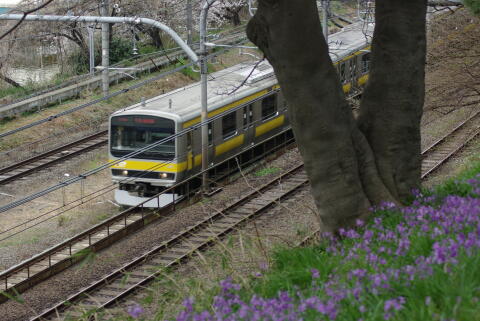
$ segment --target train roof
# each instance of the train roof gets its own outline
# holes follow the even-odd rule
[[[208,75],[208,108],[209,112],[270,87],[277,83],[272,67],[267,61],[262,62],[252,71],[256,63],[242,63]],[[175,118],[179,118],[184,122],[200,116],[201,106],[200,82],[198,82],[150,99],[140,103],[115,112],[113,116],[121,114],[143,114],[153,115],[158,114],[164,117],[170,115]],[[333,62],[337,62],[368,46],[373,32],[373,23],[355,23],[334,34],[329,36],[330,55]]]

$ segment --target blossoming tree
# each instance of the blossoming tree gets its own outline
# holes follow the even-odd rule
[[[355,119],[346,100],[341,84],[328,53],[328,48],[324,38],[315,0],[259,0],[258,10],[247,27],[248,37],[260,48],[273,66],[284,95],[288,103],[292,126],[309,176],[321,223],[326,231],[333,231],[366,216],[370,207],[383,201],[399,203],[405,200],[420,183],[420,123],[424,100],[424,90],[426,43],[425,21],[427,0],[410,0],[406,1],[386,0],[376,2],[376,23],[372,45],[372,63],[369,80],[362,97],[359,117]],[[299,37],[297,33],[309,30]]]

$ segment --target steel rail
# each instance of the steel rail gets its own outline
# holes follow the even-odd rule
[[[201,173],[194,176],[167,189],[161,193],[147,200],[135,207],[130,208],[103,222],[51,248],[0,273],[0,289],[10,294],[20,293],[82,260],[90,252],[96,252],[133,233],[151,223],[176,211],[181,204],[182,199],[174,200],[174,203],[157,211],[144,212],[143,204],[166,193],[175,193],[175,189],[197,178]],[[287,140],[287,132],[291,129],[286,129],[276,135],[264,140],[246,150],[239,153],[215,165],[221,166],[258,146],[277,139],[283,135],[284,139],[283,144],[278,144],[258,157],[266,157],[294,143],[293,139]],[[191,189],[184,199],[188,201],[189,197],[197,191]],[[215,177],[215,181],[224,179],[229,173]],[[8,297],[0,295],[0,302],[6,301]],[[249,165],[253,160],[244,165]],[[216,168],[212,167],[207,170]]]
[[[92,239],[95,240],[95,233],[102,229],[106,228],[107,234],[112,236],[112,239],[121,235],[115,235],[115,232],[128,228],[131,232],[135,231],[144,226],[144,224],[138,224],[138,220],[130,219],[136,215],[128,210],[121,213],[116,217],[103,223],[99,224],[91,229],[82,233],[67,241],[31,259],[0,274],[0,280],[5,279],[5,288],[8,289],[8,276],[23,270],[23,273],[28,275],[30,274],[29,267],[41,261],[48,255],[52,256],[62,251],[68,251],[70,254],[68,267],[84,257],[82,255],[72,256],[76,252],[88,247],[82,246],[80,249],[73,247],[74,243],[79,243],[83,239],[88,240],[89,247],[93,250],[97,250],[106,247],[115,241],[105,239],[97,244],[92,244]],[[479,113],[476,113],[460,124],[453,130],[422,152],[422,155],[437,146],[443,141],[461,128],[467,123],[472,122]],[[20,282],[20,286],[16,286],[16,290],[23,290],[23,286],[27,284],[27,288],[32,286],[47,277],[44,277],[32,282],[32,280],[25,280]],[[158,214],[150,215],[144,217],[143,212],[141,221],[150,220],[154,217],[158,217]],[[469,141],[478,135],[478,129],[477,132],[469,138]],[[165,215],[175,210],[165,209]],[[119,221],[125,222],[119,230]],[[455,150],[458,150],[466,144],[464,143]],[[126,223],[135,223],[130,226]],[[47,273],[48,276],[52,275],[52,273]],[[50,258],[48,262],[53,262]],[[114,232],[110,234],[111,229]],[[57,269],[58,266],[52,266]],[[307,236],[306,240],[310,239]],[[55,264],[58,263],[53,260]],[[450,156],[454,153],[453,151]]]
[[[0,109],[10,106],[35,97],[41,95],[47,94],[73,85],[80,85],[81,83],[90,81],[94,78],[99,77],[98,73],[93,76],[89,74],[84,74],[68,80],[60,85],[41,89],[34,93],[28,95],[24,97],[18,98],[5,104],[0,105]],[[180,47],[176,47],[151,54],[148,54],[150,59],[154,59],[154,66],[151,66],[151,69],[157,69],[165,66],[171,63],[178,58],[183,58],[187,55],[183,51],[178,49]],[[223,42],[234,44],[243,41],[246,37],[244,31],[237,28],[218,35],[220,36],[214,40],[224,43]],[[149,62],[149,60],[141,61],[130,67],[135,68],[140,68],[144,64]],[[133,60],[128,58],[127,60],[111,65],[112,68],[126,62]],[[197,48],[200,44],[194,43],[191,47]],[[116,72],[112,72],[112,76],[117,74]]]
[[[66,144],[54,149],[19,162],[17,163],[0,169],[0,185],[4,185],[11,182],[32,174],[40,170],[71,158],[75,156],[100,147],[108,143],[106,136],[108,131],[104,130],[83,138],[77,141]]]
[[[422,152],[422,171],[421,178],[424,179],[447,161],[473,139],[480,134],[480,111],[478,111],[464,121],[462,122],[451,131],[433,144],[427,149]]]
[[[0,138],[2,138],[16,133],[39,125],[45,123],[72,113],[85,108],[89,107],[98,103],[109,99],[125,93],[131,90],[133,90],[169,75],[189,67],[195,65],[194,61],[189,63],[186,63],[181,66],[165,71],[158,75],[141,81],[135,84],[130,86],[111,93],[106,96],[96,99],[72,108],[51,116],[33,122],[15,129],[0,133]],[[225,48],[220,51],[214,52],[206,57],[209,58],[219,55],[219,54],[228,50],[229,49]],[[243,37],[238,39],[234,38],[235,40],[229,43],[239,43],[245,40],[245,37]]]
[[[19,162],[13,165],[2,168],[0,168],[0,185],[3,185],[33,173],[40,169],[42,169],[50,166],[82,153],[102,146],[109,142],[107,139],[101,141],[91,146],[85,146],[85,148],[76,152],[72,152],[67,154],[62,154],[59,158],[52,156],[56,153],[61,153],[64,151],[81,144],[87,143],[87,141],[95,139],[102,134],[106,134],[108,131],[102,131],[92,135],[81,139],[81,140],[67,144],[52,150]],[[49,157],[53,160],[42,163],[41,160]],[[40,162],[39,166],[31,167],[33,162]],[[8,176],[8,172],[14,171],[18,172]],[[18,169],[23,166],[25,169]],[[236,36],[236,33],[230,36]]]
[[[423,150],[421,154],[423,157],[421,179],[423,180],[434,171],[438,169],[450,159],[454,155],[480,134],[480,130],[479,121],[475,122],[480,115],[480,111],[477,111],[446,134]],[[432,163],[427,163],[427,154],[433,153],[444,144],[446,144],[447,138],[450,138],[463,130],[468,130],[472,129],[469,125],[477,125],[477,129],[473,129],[473,133],[467,134],[467,138],[458,142],[449,148],[448,152],[444,153],[441,157]],[[297,244],[298,247],[307,245],[320,235],[320,229],[317,229]]]
[[[301,164],[277,177],[259,188],[250,192],[245,196],[206,218],[144,254],[96,282],[71,296],[66,300],[46,310],[30,320],[44,320],[57,315],[73,304],[79,303],[96,309],[102,309],[114,305],[123,298],[140,289],[160,275],[165,268],[173,266],[191,257],[198,251],[212,244],[219,238],[234,230],[246,221],[264,212],[276,204],[282,199],[290,195],[309,182]],[[283,185],[279,186],[280,181]]]
[[[104,299],[100,307],[100,308],[109,306],[113,304],[136,289],[138,286],[142,286],[157,276],[159,272],[154,272],[139,282],[137,282],[129,288],[123,291],[115,297],[106,301]],[[131,263],[117,271],[109,275],[107,278],[111,280],[118,278],[118,273],[122,273],[123,276],[127,268],[138,264],[138,260],[136,263]],[[199,249],[202,247],[198,247],[182,255],[166,265],[164,266],[170,266],[179,262],[194,252],[191,252]],[[450,132],[450,136],[455,133],[467,123],[474,123],[471,121],[476,119],[474,115]],[[38,317],[43,318],[51,312],[63,307],[65,303],[61,303]],[[319,231],[317,231],[304,239],[299,245],[305,244],[318,235]],[[180,238],[185,237],[185,233],[193,233],[193,230],[203,223],[199,223],[187,231],[180,234]],[[81,293],[78,293],[67,300],[69,303],[73,300],[77,300],[81,297]],[[88,288],[89,290],[93,290],[100,284],[104,284],[106,280],[102,280]],[[176,244],[173,238],[160,246],[159,249],[162,248],[169,244]],[[262,194],[263,191],[253,191],[249,193],[248,197],[258,193],[258,194]],[[479,131],[477,128],[476,134],[469,136],[469,141],[478,135]],[[235,206],[242,202],[242,199],[229,206]],[[225,215],[226,210],[223,210],[213,216],[221,214]],[[430,149],[440,145],[440,143],[435,143]],[[302,185],[307,183],[309,179],[305,179]],[[463,142],[457,150],[464,146]],[[213,220],[210,216],[207,220]],[[141,259],[142,263],[145,259],[144,257]],[[421,154],[424,154],[428,151],[426,150]],[[223,235],[222,232],[217,236]],[[301,164],[297,169],[302,166]],[[445,139],[441,140],[445,142]],[[451,156],[454,153],[450,153]],[[152,254],[151,252],[147,256]],[[36,318],[31,320],[37,320]]]

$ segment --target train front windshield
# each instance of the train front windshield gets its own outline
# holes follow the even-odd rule
[[[173,120],[151,116],[129,115],[127,116],[116,116],[111,118],[111,138],[110,142],[111,154],[116,157],[121,157],[169,137],[175,133],[175,124]],[[133,157],[133,158],[146,159],[171,160],[175,158],[175,139],[172,138]]]

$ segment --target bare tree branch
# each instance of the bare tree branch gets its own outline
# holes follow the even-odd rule
[[[19,88],[23,88],[19,83],[12,79],[0,73],[0,79],[15,87]]]
[[[259,65],[262,61],[264,61],[266,57],[265,56],[260,60],[256,62],[256,63],[250,72],[247,76],[242,82],[242,83],[235,88],[230,92],[227,94],[230,95],[234,93],[244,85],[251,76],[255,70]]]
[[[14,31],[15,29],[19,27],[19,26],[24,20],[27,15],[37,11],[45,7],[55,0],[47,0],[46,2],[37,7],[30,10],[26,11],[23,12],[23,17],[12,27],[8,30],[2,35],[0,36],[0,40],[2,39],[10,33]]]

